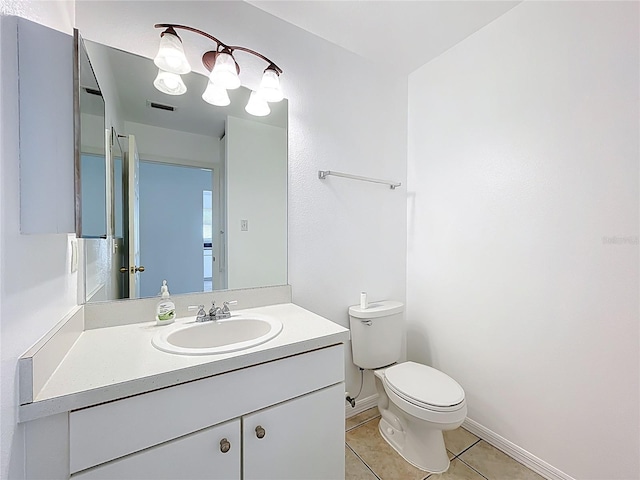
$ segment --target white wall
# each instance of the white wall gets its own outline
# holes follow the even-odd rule
[[[94,114],[80,113],[81,123],[85,127],[82,129],[81,144],[80,148],[82,153],[98,154],[104,154],[105,148],[105,125],[107,125],[104,116],[100,116]]]
[[[226,160],[225,164],[227,239],[227,285],[229,289],[287,284],[287,131],[283,128],[229,116],[226,123]],[[245,219],[248,223],[248,231],[242,231],[241,223]]]
[[[122,101],[118,93],[114,73],[111,68],[110,59],[105,55],[103,50],[95,48],[95,45],[84,42],[84,44],[92,69],[97,80],[105,103],[104,123],[107,127],[113,127],[118,134],[123,134],[124,124]],[[80,36],[84,39],[83,31],[80,31]]]
[[[123,134],[127,135],[131,134],[135,135],[137,148],[141,159],[152,161],[211,168],[220,164],[220,158],[219,139],[213,137],[157,127],[133,122],[125,121]]]
[[[0,5],[0,14],[18,16],[66,33],[73,34],[73,30],[75,23],[75,0],[3,0]]]
[[[76,304],[76,275],[69,272],[68,235],[20,235],[19,151],[17,123],[18,109],[16,46],[16,31],[3,25],[0,30],[1,39],[0,84],[0,331],[1,338],[0,406],[0,478],[24,478],[24,434],[22,426],[17,425],[17,379],[16,370],[17,358],[50,329]],[[0,14],[22,16],[70,34],[74,19],[74,2],[52,1],[48,2],[2,1]]]
[[[151,58],[157,53],[159,32],[151,27],[160,20],[191,25],[205,30],[226,42],[254,48],[277,62],[284,72],[281,78],[285,95],[289,100],[289,213],[288,276],[295,302],[344,326],[348,325],[347,306],[358,303],[360,290],[367,290],[371,299],[405,299],[406,225],[406,201],[404,187],[394,191],[383,186],[333,178],[322,181],[317,178],[317,170],[327,169],[406,182],[406,78],[396,77],[359,57],[242,2],[83,2],[77,2],[76,17],[78,27],[85,38]],[[264,67],[262,61],[237,53],[244,85],[256,89]],[[191,65],[203,74],[199,56],[210,44],[187,31],[183,36]],[[347,387],[352,391],[360,386],[356,367],[348,366]],[[363,396],[374,393],[373,382],[367,382]]]
[[[114,283],[112,280],[112,271],[109,267],[112,255],[108,242],[102,239],[91,238],[87,238],[81,240],[83,261],[78,268],[84,268],[83,275],[86,302],[104,301],[118,298],[118,293],[113,291]]]
[[[409,326],[408,357],[442,369],[461,383],[467,394],[470,418],[577,479],[640,479],[638,462],[639,416],[638,244],[639,162],[639,6],[638,2],[525,2],[409,76],[408,322]]]
[[[107,233],[106,216],[106,178],[105,155],[105,120],[103,116],[81,113],[81,171],[82,236],[98,237]],[[105,251],[107,245],[105,240]]]

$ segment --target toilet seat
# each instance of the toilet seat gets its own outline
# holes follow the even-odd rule
[[[434,411],[447,412],[459,409],[465,400],[465,393],[461,386],[454,380],[444,373],[431,367],[413,362],[404,362],[385,369],[384,374],[384,382],[391,391],[404,400],[418,407]]]

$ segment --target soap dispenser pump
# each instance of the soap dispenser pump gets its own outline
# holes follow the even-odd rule
[[[156,312],[156,325],[167,325],[174,322],[176,311],[174,302],[171,300],[168,288],[167,281],[163,280],[160,292],[161,300],[158,302]]]

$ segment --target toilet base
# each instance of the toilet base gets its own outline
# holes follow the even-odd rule
[[[395,428],[385,419],[381,418],[378,428],[383,439],[399,454],[409,463],[415,467],[421,470],[432,473],[443,473],[448,470],[450,463],[445,447],[443,435],[441,430],[431,429],[421,429],[416,437],[416,432],[408,432]]]

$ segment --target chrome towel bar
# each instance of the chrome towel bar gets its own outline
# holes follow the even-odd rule
[[[389,185],[391,189],[394,189],[401,186],[401,182],[395,182],[391,181],[372,178],[360,176],[337,172],[328,170],[324,171],[320,170],[318,173],[318,179],[326,179],[326,177],[331,175],[345,178],[363,181],[369,182]]]

